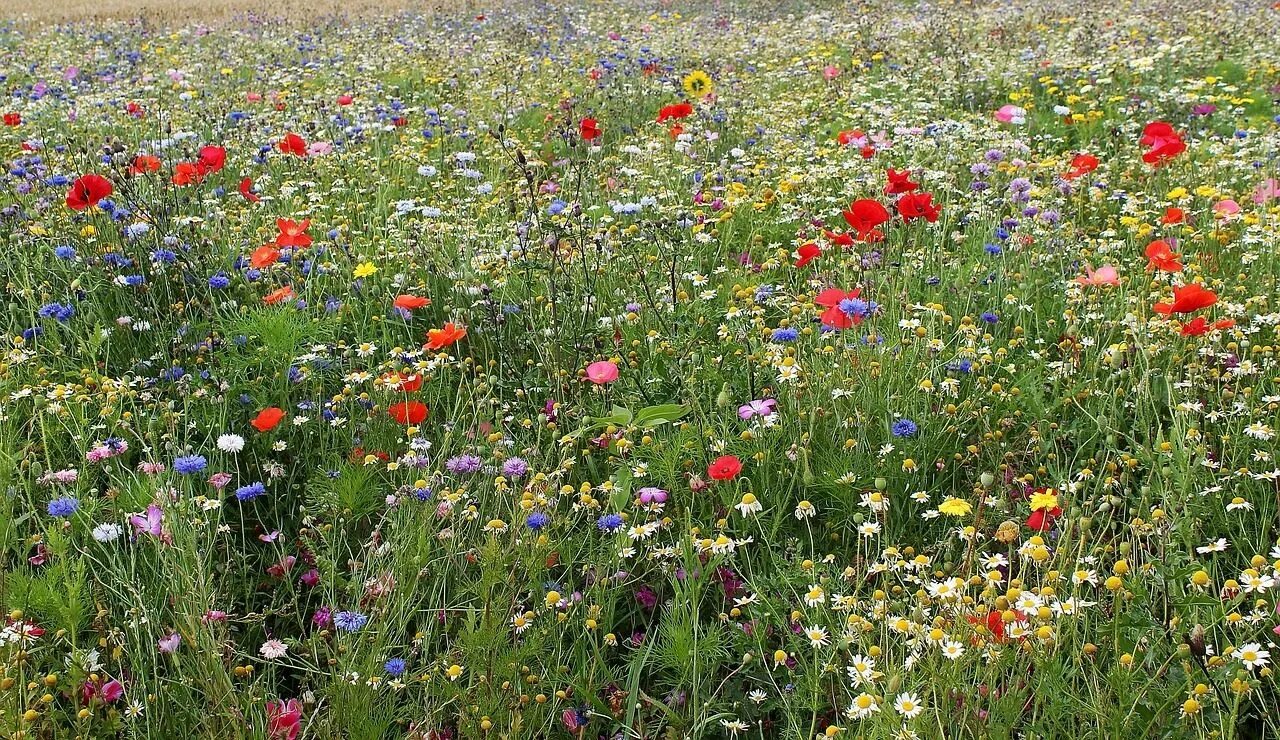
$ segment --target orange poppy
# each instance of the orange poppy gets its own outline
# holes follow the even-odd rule
[[[445,324],[443,328],[439,329],[432,329],[428,331],[428,340],[426,347],[431,350],[437,350],[452,345],[467,335],[466,329],[450,322]]]
[[[426,405],[418,401],[410,401],[390,405],[388,409],[388,415],[401,425],[418,425],[427,418],[429,411]]]
[[[393,305],[397,308],[410,311],[430,305],[431,301],[430,299],[409,294],[400,294],[394,300]]]
[[[273,305],[281,303],[292,298],[294,294],[291,286],[284,286],[264,296],[263,302],[269,305]]]
[[[264,433],[276,427],[285,416],[285,412],[281,409],[277,407],[269,407],[259,412],[250,423],[258,432]]]
[[[261,269],[270,266],[277,262],[281,255],[280,251],[276,249],[271,245],[263,245],[254,251],[251,256],[250,263],[253,268]]]

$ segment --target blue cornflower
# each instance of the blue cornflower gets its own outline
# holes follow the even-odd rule
[[[545,527],[550,521],[550,517],[546,514],[542,512],[536,512],[529,515],[526,520],[526,524],[530,530],[537,531]]]
[[[177,257],[175,252],[166,248],[160,248],[153,251],[150,256],[153,261],[163,263],[172,263],[176,261]]]
[[[993,324],[998,322],[998,315],[993,312],[985,312],[980,315],[981,320],[987,323]]]
[[[897,420],[892,424],[891,429],[892,434],[896,437],[910,437],[915,435],[918,431],[918,425],[912,420],[903,418]]]
[[[779,328],[774,330],[772,336],[772,340],[776,342],[788,342],[795,341],[799,335],[799,331],[794,328]]]
[[[334,615],[334,623],[339,630],[346,632],[354,632],[359,630],[365,626],[369,619],[367,615],[358,612],[350,611],[342,611]]]
[[[597,528],[602,531],[611,533],[615,532],[623,526],[623,520],[621,515],[616,513],[612,513],[601,516],[597,521]]]
[[[74,248],[68,245],[62,245],[55,248],[54,253],[57,258],[64,260],[76,260],[77,254]]]
[[[984,251],[989,255],[997,256],[1002,254],[1003,249],[999,244],[991,243],[984,244]]]
[[[191,475],[200,473],[206,469],[207,465],[207,461],[205,457],[201,455],[187,455],[178,457],[174,461],[174,470],[183,475]]]
[[[398,657],[387,660],[384,664],[384,668],[388,674],[394,677],[398,677],[404,673],[406,669],[406,663],[404,659]]]
[[[230,286],[231,282],[230,278],[224,272],[220,272],[208,278],[208,284],[210,288],[217,289],[224,289]]]
[[[59,517],[69,517],[78,510],[80,503],[77,499],[69,496],[52,500],[48,504],[47,510],[50,516]]]
[[[265,485],[261,482],[254,482],[238,488],[234,493],[238,501],[248,501],[266,494]]]
[[[40,317],[45,318],[53,318],[60,322],[65,323],[74,315],[75,311],[73,305],[53,302],[44,305],[40,307],[37,312]]]

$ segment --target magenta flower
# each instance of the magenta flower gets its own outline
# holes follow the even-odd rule
[[[765,417],[770,416],[775,413],[777,403],[775,399],[759,399],[751,401],[747,404],[740,406],[738,412],[741,419],[748,420],[756,416]]]

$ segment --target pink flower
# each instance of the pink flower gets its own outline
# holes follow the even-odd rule
[[[597,385],[603,385],[611,383],[618,379],[619,375],[619,371],[618,366],[611,362],[607,361],[600,361],[588,365],[586,369],[586,376],[589,381]]]
[[[1252,197],[1254,203],[1263,204],[1274,199],[1280,198],[1280,181],[1273,178],[1269,178],[1259,185]]]
[[[1076,282],[1082,286],[1091,287],[1114,286],[1119,284],[1119,280],[1117,271],[1115,267],[1111,265],[1104,265],[1100,267],[1095,271],[1091,266],[1086,265],[1086,276],[1081,276],[1076,278]]]
[[[213,486],[216,489],[220,490],[226,486],[232,479],[232,475],[225,472],[212,474],[208,480],[209,484]]]
[[[1017,125],[1021,125],[1025,123],[1026,112],[1023,108],[1012,105],[1004,105],[993,114],[995,119],[1002,123],[1011,123]]]
[[[310,156],[325,155],[331,153],[333,149],[332,143],[327,142],[313,142],[308,147],[308,153]]]
[[[286,702],[272,701],[267,703],[266,707],[268,716],[268,732],[270,738],[281,738],[285,740],[294,740],[300,731],[301,707],[297,699],[290,699]]]
[[[1215,204],[1213,208],[1215,215],[1219,217],[1227,217],[1239,213],[1241,209],[1237,202],[1231,199],[1225,199]]]
[[[177,651],[181,643],[181,637],[178,633],[174,632],[158,640],[157,645],[160,652],[164,654],[171,654]]]
[[[841,72],[839,68],[833,65],[827,65],[823,71],[824,80],[830,81],[835,79],[839,76]]]
[[[756,416],[766,417],[772,415],[775,411],[777,403],[775,399],[758,399],[750,402],[739,407],[738,413],[741,419],[748,420]]]
[[[101,693],[102,700],[107,703],[113,703],[119,700],[123,696],[124,692],[122,684],[117,680],[111,680],[102,686]]]

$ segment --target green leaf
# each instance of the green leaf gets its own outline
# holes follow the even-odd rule
[[[678,420],[688,413],[688,408],[680,404],[664,404],[643,408],[635,416],[634,422],[637,426],[648,428],[655,427]]]

